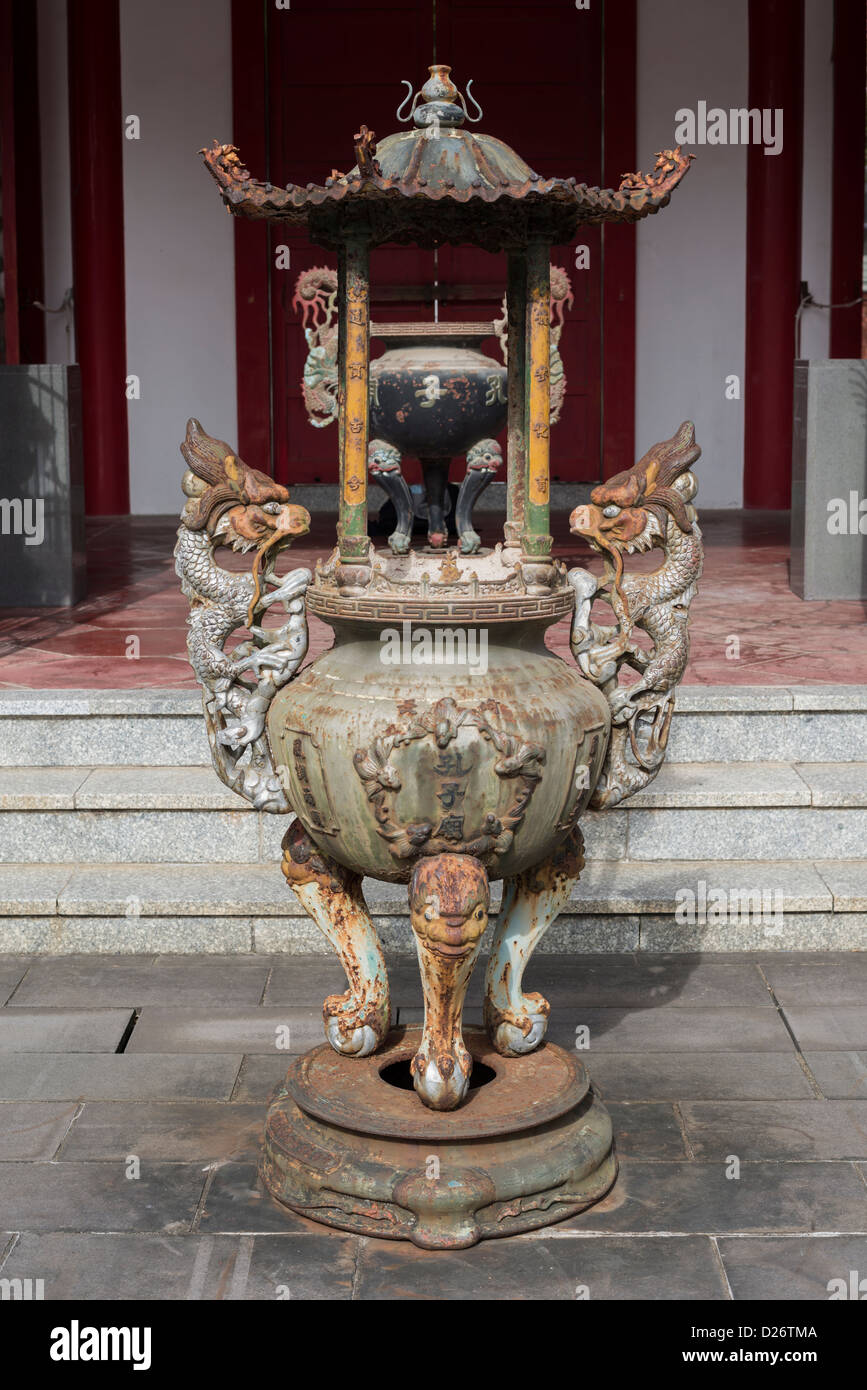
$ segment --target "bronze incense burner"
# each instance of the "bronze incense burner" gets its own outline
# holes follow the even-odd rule
[[[272,1195],[298,1212],[345,1229],[451,1248],[561,1220],[601,1198],[617,1176],[610,1121],[578,1056],[545,1042],[549,1002],[522,985],[531,952],[566,904],[583,867],[582,812],[614,805],[651,781],[664,758],[677,684],[688,660],[687,612],[702,567],[691,467],[700,454],[689,423],[574,509],[570,524],[604,559],[601,578],[552,558],[548,511],[550,426],[557,399],[552,370],[551,247],[569,242],[584,222],[636,220],[663,207],[689,164],[677,149],[660,154],[653,175],[628,175],[616,192],[537,175],[503,142],[465,130],[466,106],[444,66],[434,66],[411,111],[413,127],[378,144],[364,125],[355,139],[356,166],[315,186],[278,188],[252,179],[232,146],[216,145],[203,156],[232,213],[305,225],[313,241],[338,253],[333,325],[314,321],[307,384],[338,423],[339,518],[335,551],[314,568],[277,575],[275,558],[310,522],[284,487],[248,466],[191,420],[182,450],[188,471],[175,561],[191,605],[189,653],[200,682],[215,768],[223,781],[262,810],[292,817],[283,840],[283,873],[298,899],[330,941],[346,970],[347,989],[324,1001],[326,1043],[292,1065],[267,1114],[263,1174]],[[389,475],[399,499],[402,449],[433,460],[479,445],[501,416],[433,410],[449,369],[425,371],[429,341],[370,362],[370,247],[392,240],[465,243],[508,254],[504,367],[488,372],[504,396],[507,427],[507,508],[502,542],[485,549],[459,503],[459,545],[447,548],[430,494],[431,545],[413,548],[405,516],[381,550],[367,536],[367,477]],[[387,964],[361,888],[363,876],[407,885],[424,1002],[423,1027],[392,1029]],[[503,897],[490,931],[483,1032],[461,1026],[465,991],[489,929],[490,885],[499,879]],[[399,356],[395,391],[428,389],[414,374],[439,377],[423,439],[414,415],[399,434],[388,356]],[[335,645],[305,667],[307,610],[333,626]],[[546,650],[545,629],[570,614],[573,666]],[[251,573],[229,573],[215,558],[223,546],[253,553]],[[662,563],[651,573],[627,574],[623,557],[655,547]],[[607,605],[613,621],[601,626],[590,613],[595,599]],[[286,621],[266,630],[262,616],[277,603]],[[227,653],[226,640],[240,628],[247,635]]]

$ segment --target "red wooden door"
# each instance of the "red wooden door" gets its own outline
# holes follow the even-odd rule
[[[437,0],[437,57],[453,64],[452,76],[461,91],[472,77],[472,93],[484,110],[478,129],[503,140],[543,177],[575,175],[580,181],[598,185],[602,179],[602,5],[578,13],[572,0],[555,0],[530,6],[496,0]],[[551,471],[554,481],[599,480],[602,425],[602,349],[600,229],[586,227],[571,245],[552,248],[552,261],[568,272],[575,303],[566,313],[560,348],[567,380],[567,392],[560,420],[551,433]],[[457,284],[489,284],[492,299],[498,307],[505,289],[505,258],[461,246],[440,251],[440,279]],[[492,302],[445,306],[443,318],[491,318]],[[590,247],[590,270],[575,269],[575,244]],[[496,344],[487,346],[497,357]]]
[[[348,5],[331,0],[293,0],[291,9],[268,11],[268,177],[274,184],[322,182],[335,166],[344,172],[354,164],[353,135],[363,122],[382,138],[401,128],[395,117],[404,78],[419,89],[433,60],[451,63],[456,84],[464,92],[469,78],[485,115],[477,128],[506,141],[542,176],[572,175],[591,184],[602,183],[602,4],[579,12],[571,0],[530,5],[491,0],[390,0],[380,4]],[[335,255],[310,245],[303,233],[272,227],[270,266],[270,358],[272,397],[272,466],[278,479],[291,482],[335,482],[337,465],[337,426],[316,429],[307,421],[300,385],[307,348],[298,316],[291,306],[297,274],[315,265],[337,266]],[[554,248],[552,259],[570,274],[575,303],[567,313],[560,347],[568,384],[562,416],[552,435],[552,477],[565,481],[596,480],[602,476],[602,261],[600,229],[584,228],[575,243],[589,247],[590,269],[575,269],[575,245]],[[436,253],[388,245],[372,255],[372,315],[374,319],[432,319],[430,291],[435,279],[447,289],[438,314],[448,320],[498,317],[505,286],[505,258],[462,247],[443,247]],[[289,269],[276,269],[277,247],[289,247]],[[425,286],[428,302],[419,302],[418,288]],[[485,349],[499,357],[495,339]]]

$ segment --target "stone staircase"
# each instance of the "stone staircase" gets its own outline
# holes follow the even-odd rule
[[[191,690],[6,692],[0,693],[0,952],[325,952],[331,950],[286,889],[277,862],[285,818],[256,813],[221,784],[211,768],[198,694]],[[684,687],[679,694],[667,764],[651,787],[618,810],[584,818],[588,864],[569,905],[539,950],[596,953],[631,950],[654,952],[863,949],[867,946],[867,690],[851,686],[818,687]],[[368,898],[386,946],[396,953],[413,952],[403,888],[368,882]]]

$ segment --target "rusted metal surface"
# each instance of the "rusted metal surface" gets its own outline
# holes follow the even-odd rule
[[[384,955],[362,894],[361,878],[318,849],[297,819],[283,837],[282,871],[302,905],[334,947],[347,976],[348,988],[342,995],[327,996],[322,1008],[328,1042],[337,1052],[363,1058],[378,1048],[388,1032],[390,1021],[389,987]]]
[[[525,518],[521,548],[525,555],[545,557],[550,554],[552,543],[549,529],[550,387],[550,329],[551,303],[549,249],[545,242],[533,240],[527,248],[527,285],[525,305],[525,325],[526,345],[524,397],[526,402],[525,419]]]
[[[410,1066],[415,1089],[429,1108],[445,1111],[454,1110],[464,1100],[469,1089],[472,1061],[462,1036],[462,1014],[466,991],[487,925],[490,893],[487,875],[483,865],[470,855],[450,853],[427,857],[417,862],[409,887],[410,924],[415,935],[424,992],[425,1016],[423,1034]]]
[[[491,249],[493,243],[514,244],[516,237],[515,204],[529,212],[549,210],[553,242],[569,242],[580,225],[607,222],[635,222],[664,208],[694,158],[676,149],[659,151],[653,171],[647,175],[630,175],[618,190],[589,186],[572,178],[545,179],[534,173],[498,140],[461,133],[464,158],[447,169],[454,177],[427,177],[408,166],[397,175],[383,176],[355,171],[317,185],[277,187],[253,178],[234,145],[216,143],[201,153],[226,205],[235,216],[311,225],[322,244],[335,244],[332,220],[337,209],[345,214],[363,210],[374,219],[375,245],[393,239],[412,240],[421,245],[439,241],[459,241]],[[389,137],[379,148],[382,157],[391,141],[415,140],[423,155],[432,143],[420,132]],[[475,177],[459,183],[459,171],[471,160]],[[497,147],[497,177],[486,174],[493,148]],[[413,210],[405,205],[410,198],[417,205]],[[436,221],[424,214],[434,209]]]
[[[520,591],[520,600],[502,586],[502,591],[474,597],[470,584],[464,583],[462,593],[454,586],[441,585],[433,581],[427,595],[411,592],[399,597],[396,592],[374,587],[349,595],[345,588],[323,584],[310,591],[309,611],[331,623],[335,621],[386,624],[406,620],[412,623],[476,625],[482,624],[490,628],[514,628],[517,621],[537,622],[544,628],[573,612],[574,597],[570,589],[553,586],[543,594],[529,594],[525,584]]]
[[[228,207],[235,215],[309,225],[312,237],[324,245],[338,246],[344,228],[362,213],[375,245],[395,239],[425,245],[458,242],[496,250],[524,243],[531,228],[547,232],[550,244],[568,243],[581,223],[638,220],[664,207],[692,160],[678,148],[658,153],[653,172],[624,174],[619,190],[601,189],[570,178],[542,179],[515,151],[494,137],[463,129],[467,109],[450,79],[445,79],[458,100],[430,97],[412,113],[416,129],[391,135],[377,144],[374,133],[362,125],[354,140],[357,165],[347,175],[335,171],[320,185],[278,187],[255,180],[245,167],[235,146],[216,143],[201,153]],[[438,64],[433,83],[449,70]],[[422,93],[434,90],[429,80]]]
[[[396,1030],[379,1056],[352,1062],[321,1048],[292,1064],[284,1093],[273,1102],[267,1118],[263,1178],[271,1194],[297,1212],[337,1228],[390,1239],[405,1239],[425,1249],[459,1249],[485,1239],[520,1233],[575,1214],[603,1197],[618,1173],[609,1116],[590,1088],[578,1056],[546,1044],[534,1056],[505,1061],[490,1049],[482,1032],[467,1029],[466,1040],[477,1068],[488,1066],[497,1073],[491,1083],[473,1090],[460,1110],[443,1114],[420,1107],[412,1092],[389,1085],[380,1072],[407,1062],[418,1048],[419,1030]]]
[[[525,427],[526,407],[525,388],[527,273],[526,259],[513,251],[508,257],[508,272],[506,302],[506,359],[509,366],[508,386],[507,453],[507,517],[504,528],[505,544],[520,553],[526,521],[526,450]]]
[[[475,707],[459,707],[451,697],[443,697],[429,709],[355,752],[353,762],[378,822],[378,832],[398,859],[415,859],[420,853],[435,857],[455,895],[458,891],[457,873],[447,856],[458,852],[467,857],[471,868],[477,855],[488,862],[511,849],[543,770],[546,755],[544,746],[498,726],[494,711]],[[437,748],[439,773],[453,779],[438,797],[441,811],[459,807],[459,813],[403,823],[396,812],[395,799],[403,784],[391,754],[420,740]],[[467,826],[465,788],[459,784],[466,776],[470,758],[453,753],[460,731],[472,730],[474,744],[490,743],[497,755],[490,770],[511,789],[508,804],[482,816],[476,833]],[[424,749],[420,761],[424,767]]]
[[[494,1049],[484,1030],[467,1026],[463,1036],[472,1061],[494,1071],[496,1080],[471,1089],[462,1107],[447,1114],[419,1105],[413,1092],[384,1082],[381,1074],[396,1063],[410,1063],[421,1047],[422,1030],[417,1027],[393,1028],[380,1052],[358,1063],[338,1056],[325,1044],[292,1062],[284,1083],[287,1093],[307,1113],[329,1123],[365,1133],[420,1140],[483,1140],[513,1132],[532,1130],[573,1110],[589,1092],[589,1078],[578,1054],[546,1043],[531,1055],[506,1060]]]
[[[344,404],[340,414],[339,493],[338,544],[341,557],[351,559],[365,553],[367,548],[367,460],[369,425],[368,393],[369,389],[369,243],[367,237],[349,237],[340,252],[338,272],[338,300],[342,321],[339,337],[338,382],[338,397]]]
[[[505,1056],[513,1057],[532,1052],[544,1037],[550,1012],[549,1002],[538,992],[524,993],[523,974],[530,957],[541,939],[565,906],[584,866],[583,835],[576,824],[567,838],[550,857],[537,866],[507,881],[492,943],[485,988],[485,1023],[494,1046]]]

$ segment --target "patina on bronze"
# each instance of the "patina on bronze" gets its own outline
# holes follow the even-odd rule
[[[583,222],[635,220],[664,206],[689,163],[679,150],[662,152],[653,175],[627,175],[617,192],[539,176],[500,141],[464,130],[465,102],[440,64],[411,105],[414,128],[378,145],[366,126],[355,136],[357,167],[317,185],[280,190],[253,180],[230,145],[205,151],[206,162],[235,214],[306,224],[312,240],[338,252],[333,331],[308,344],[319,351],[321,387],[335,363],[339,469],[338,546],[316,569],[277,574],[274,559],[308,523],[282,487],[246,465],[192,420],[182,451],[189,467],[175,562],[191,604],[189,656],[202,686],[214,764],[224,781],[262,810],[294,815],[282,843],[286,881],[342,959],[348,988],[323,1003],[327,1043],[293,1065],[266,1121],[264,1178],[275,1198],[327,1224],[444,1249],[561,1220],[602,1197],[617,1175],[609,1120],[578,1058],[544,1041],[550,1004],[522,986],[528,957],[566,903],[584,865],[581,813],[615,805],[653,779],[665,755],[676,688],[688,654],[687,614],[702,567],[691,467],[700,453],[689,422],[574,510],[570,525],[604,558],[601,578],[552,558],[548,516],[552,370],[551,245],[568,242]],[[467,243],[509,253],[504,337],[508,497],[503,543],[415,550],[403,521],[387,547],[377,550],[367,535],[368,465],[400,493],[400,448],[371,432],[369,248],[390,240]],[[364,875],[406,885],[425,1005],[421,1029],[392,1031],[386,961],[361,888]],[[485,984],[484,1035],[462,1027],[463,1001],[489,925],[490,883],[503,880]],[[304,669],[307,608],[334,627],[335,645]],[[571,614],[574,666],[552,655],[543,644],[546,627]],[[227,573],[214,559],[221,545],[253,553],[251,574]],[[662,564],[652,573],[626,574],[627,553],[659,549]],[[261,625],[268,606],[282,604],[287,620],[276,630]],[[590,617],[594,599],[609,605],[613,622],[603,627]],[[442,445],[442,458],[458,445],[442,420]],[[248,636],[228,654],[224,643],[240,627]],[[475,447],[495,466],[492,438]]]
[[[264,1173],[268,1189],[298,1212],[342,1229],[410,1240],[424,1249],[462,1248],[484,1238],[520,1233],[578,1213],[604,1195],[616,1177],[610,1117],[592,1091],[585,1068],[576,1054],[546,1044],[527,1056],[504,1061],[481,1030],[467,1028],[465,1038],[476,1071],[487,1083],[473,1088],[460,1109],[443,1113],[420,1107],[413,1093],[388,1080],[391,1073],[401,1077],[419,1045],[419,1030],[395,1028],[381,1052],[361,1060],[340,1057],[325,1044],[293,1064],[269,1111]]]

